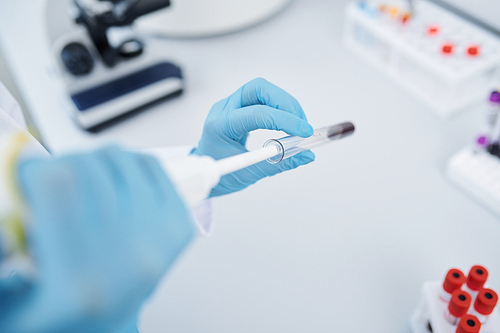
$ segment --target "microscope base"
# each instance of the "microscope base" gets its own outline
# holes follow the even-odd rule
[[[146,46],[140,55],[130,58],[124,59],[112,67],[106,66],[88,36],[85,29],[77,26],[74,30],[60,37],[54,42],[53,49],[57,70],[67,91],[67,98],[63,99],[71,116],[79,126],[88,131],[95,132],[126,118],[133,114],[167,98],[177,96],[181,93],[184,87],[181,69],[173,63],[166,51],[164,41],[152,39],[146,40]],[[92,64],[88,66],[87,71],[75,74],[69,71],[61,55],[66,46],[75,43],[88,51],[87,60]],[[76,70],[82,64],[81,57],[69,64],[76,64]]]
[[[155,103],[180,94],[183,89],[183,84],[180,69],[176,66],[170,63],[160,63],[106,83],[82,91],[74,92],[70,96],[74,104],[73,115],[80,126],[87,130],[94,132],[104,128],[118,120],[121,120],[138,111],[143,110]]]

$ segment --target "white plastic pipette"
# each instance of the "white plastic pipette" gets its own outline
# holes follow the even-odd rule
[[[190,155],[183,158],[172,160],[160,160],[167,173],[181,195],[189,206],[194,207],[209,196],[211,191],[219,182],[222,176],[226,175],[260,162],[267,160],[271,163],[275,163],[292,156],[302,151],[348,136],[354,132],[354,125],[351,123],[344,123],[319,129],[310,138],[286,137],[281,139],[273,140],[276,144],[268,145],[262,148],[223,159],[217,161],[208,156]]]
[[[189,155],[183,158],[165,161],[160,161],[179,192],[189,206],[194,207],[209,196],[211,191],[219,182],[221,177],[265,160],[278,154],[277,147],[271,146],[216,161],[208,156]]]

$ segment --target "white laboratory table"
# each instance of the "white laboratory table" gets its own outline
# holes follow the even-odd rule
[[[216,199],[215,231],[211,237],[196,240],[165,278],[143,310],[140,324],[141,332],[407,332],[409,316],[417,306],[421,285],[427,280],[441,279],[448,268],[456,266],[465,270],[479,262],[490,269],[490,286],[500,289],[500,220],[453,187],[443,176],[447,158],[468,143],[480,126],[482,114],[479,109],[470,109],[447,121],[441,120],[409,93],[346,50],[341,43],[343,11],[347,1],[297,0],[276,17],[251,29],[215,38],[184,40],[165,40],[165,47],[183,67],[187,86],[183,96],[154,108],[97,135],[82,132],[71,122],[58,101],[60,92],[48,65],[50,55],[41,33],[42,15],[35,1],[0,1],[0,34],[1,46],[18,88],[47,146],[55,153],[114,142],[136,147],[195,144],[200,136],[203,122],[211,105],[254,77],[264,77],[287,90],[301,102],[312,125],[320,126],[350,119],[358,126],[354,137],[316,150],[316,162],[292,172],[267,179],[239,193]],[[250,138],[253,145],[261,144],[262,132]]]

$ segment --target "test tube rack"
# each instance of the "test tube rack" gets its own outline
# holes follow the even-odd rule
[[[410,320],[410,328],[412,333],[456,333],[457,326],[452,324],[445,319],[445,314],[449,303],[440,298],[442,286],[442,282],[438,281],[433,281],[431,282],[426,282],[423,287],[421,299],[419,305]],[[500,314],[496,308],[489,316],[486,322],[481,326],[480,333],[500,333]],[[470,314],[472,311],[468,310]]]
[[[449,161],[447,167],[447,175],[449,179],[466,193],[486,208],[498,216],[500,216],[500,159],[484,150],[478,150],[471,146],[463,149],[454,155]]]
[[[387,75],[418,97],[440,116],[446,117],[482,99],[498,82],[500,74],[500,38],[476,26],[462,18],[430,2],[423,0],[414,3],[414,11],[410,13],[399,10],[397,6],[389,6],[378,0],[354,1],[347,6],[344,33],[344,44],[352,51]]]

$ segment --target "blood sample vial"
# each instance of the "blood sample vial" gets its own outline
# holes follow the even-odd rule
[[[451,295],[455,290],[460,289],[465,282],[466,278],[464,274],[461,270],[455,268],[451,268],[447,273],[442,285],[442,289],[440,295],[441,298],[445,301],[450,301]]]
[[[405,12],[402,17],[401,20],[403,24],[405,24],[409,21],[411,17],[411,13],[407,12]]]
[[[467,49],[466,51],[468,56],[475,57],[479,56],[480,47],[477,45],[470,45]]]
[[[457,288],[452,294],[450,301],[448,305],[448,309],[444,315],[446,319],[453,325],[457,325],[461,317],[466,314],[471,304],[472,300],[471,296],[466,292]]]
[[[450,55],[453,54],[454,50],[454,44],[452,43],[444,43],[441,48],[442,54],[446,55]]]
[[[474,311],[481,323],[485,323],[488,317],[493,311],[498,301],[498,296],[494,290],[485,288],[480,290],[478,294],[474,303]]]
[[[439,27],[436,25],[431,25],[429,26],[428,26],[426,31],[427,35],[432,36],[438,35],[440,31]]]
[[[467,277],[466,284],[466,288],[469,293],[475,298],[479,290],[482,289],[488,277],[488,270],[482,266],[478,265],[474,265],[471,269]]]
[[[456,330],[456,333],[476,333],[480,332],[481,324],[477,317],[473,315],[465,315],[463,316],[462,316]]]

